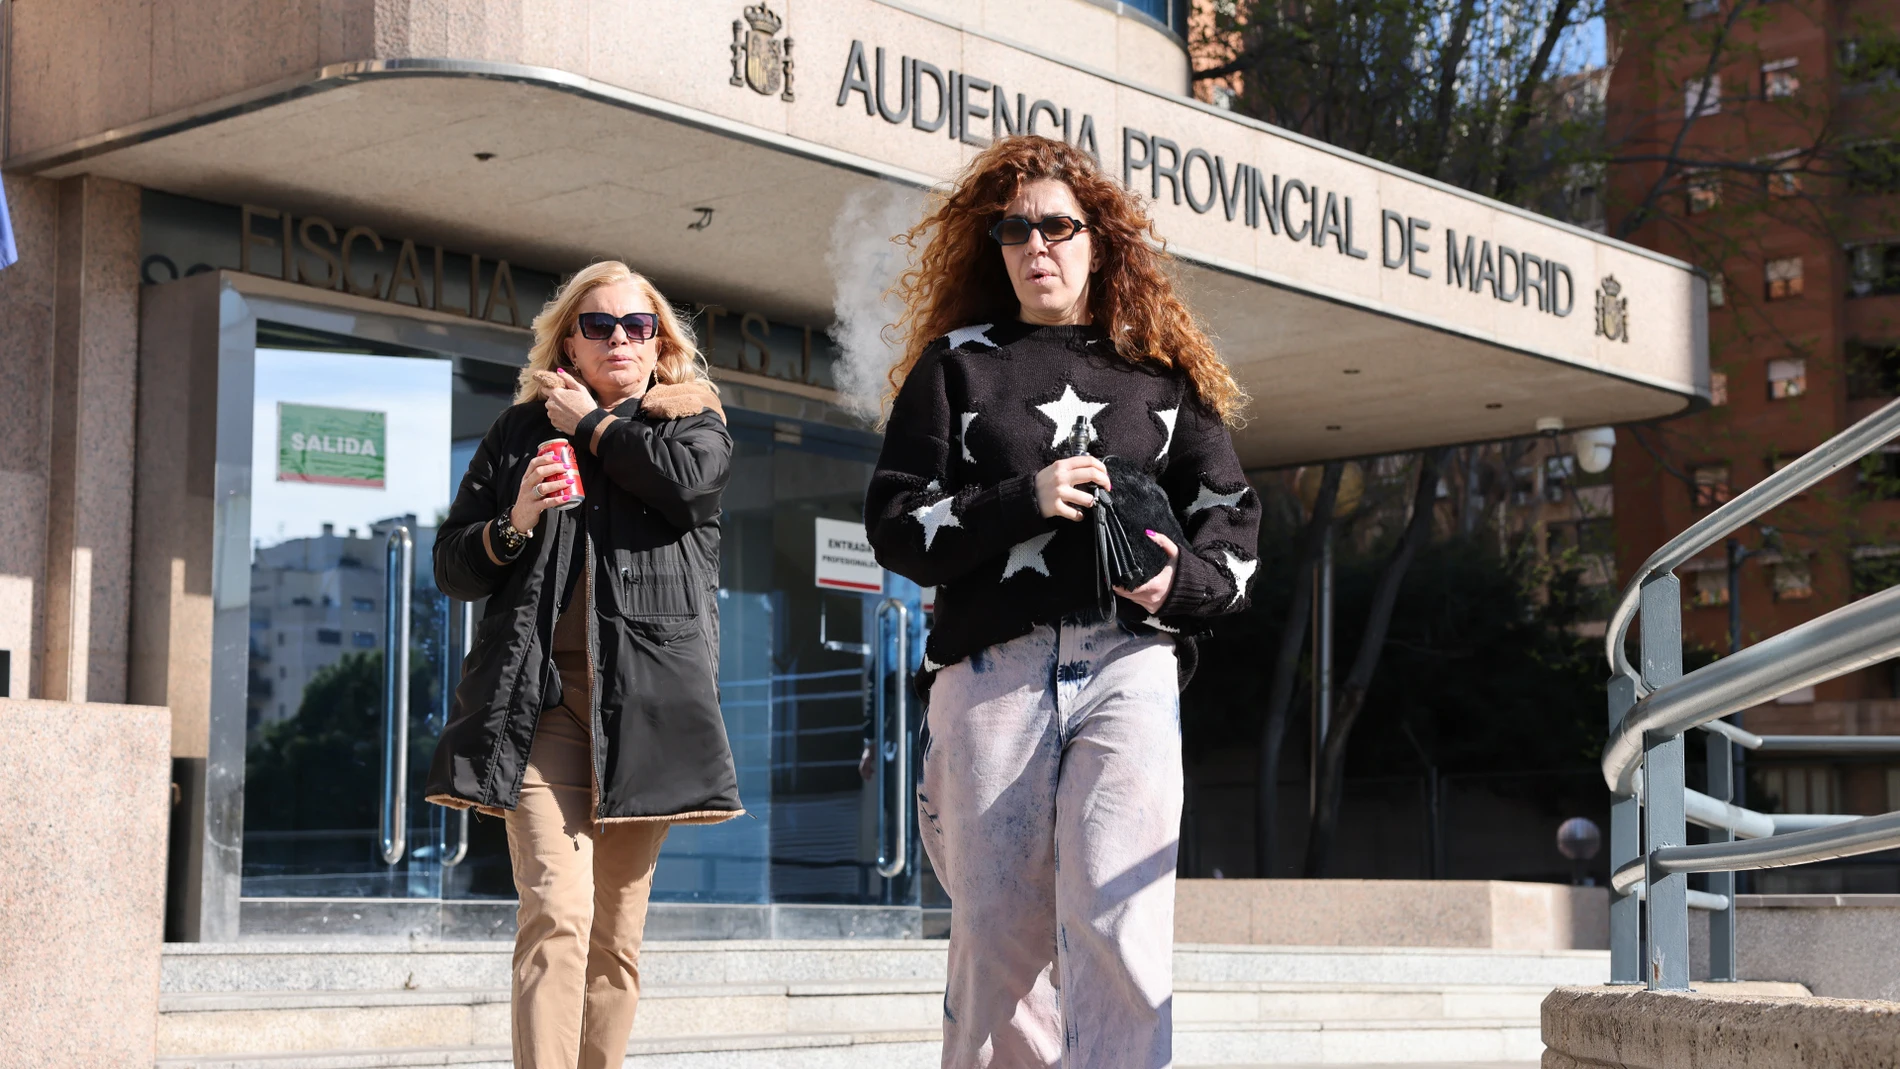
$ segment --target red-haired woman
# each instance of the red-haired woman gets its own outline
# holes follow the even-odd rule
[[[931,694],[918,802],[922,838],[954,905],[944,1020],[945,1068],[1046,1066],[1146,1069],[1171,1064],[1173,886],[1182,798],[1178,688],[1192,669],[1192,634],[1211,618],[1244,607],[1256,561],[1258,499],[1242,475],[1227,429],[1246,398],[1174,290],[1143,207],[1076,147],[1034,136],[1002,139],[978,156],[907,238],[917,257],[902,281],[904,354],[892,372],[886,440],[865,503],[870,538],[883,565],[939,592],[922,677]],[[1095,542],[1083,520],[1097,486],[1113,491],[1104,455],[1133,461],[1165,491],[1188,542],[1149,532],[1171,563],[1135,589],[1116,589],[1112,617],[1101,614]],[[1079,419],[1091,455],[1069,455]]]

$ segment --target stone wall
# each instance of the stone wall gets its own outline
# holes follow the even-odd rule
[[[1189,880],[1177,880],[1176,935],[1177,942],[1276,945],[1463,947],[1521,950],[1598,950],[1608,948],[1608,890],[1554,884],[1487,881],[1373,880]]]
[[[86,1069],[154,1064],[165,892],[164,877],[169,796],[169,712],[163,708],[0,699],[0,752],[9,756],[0,783],[0,810],[8,815],[0,840],[0,1039],[0,1065]]]
[[[1650,992],[1640,987],[1558,988],[1542,1004],[1543,1069],[1872,1069],[1900,1064],[1900,1004],[1820,998],[1734,997],[1708,994]]]
[[[1737,926],[1738,974],[1744,979],[1800,982],[1816,995],[1840,998],[1900,1000],[1900,895],[1742,895],[1738,897]],[[1691,976],[1698,979],[1708,976],[1706,915],[1693,911],[1690,918]]]

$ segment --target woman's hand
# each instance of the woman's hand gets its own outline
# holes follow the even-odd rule
[[[515,502],[509,513],[510,522],[516,530],[525,534],[535,528],[542,513],[560,502],[550,498],[570,485],[572,480],[559,460],[549,456],[538,456],[529,466],[522,479]]]
[[[1079,488],[1090,483],[1112,491],[1106,467],[1101,460],[1092,456],[1062,458],[1038,472],[1034,481],[1037,502],[1041,516],[1048,518],[1059,517],[1076,521],[1082,518],[1081,508],[1094,507],[1094,494]]]
[[[1133,590],[1128,590],[1118,587],[1113,588],[1116,594],[1133,602],[1151,614],[1158,611],[1171,589],[1173,578],[1173,562],[1178,556],[1178,547],[1166,536],[1150,530],[1146,532],[1147,536],[1162,548],[1169,558],[1170,564],[1141,586]]]
[[[573,434],[579,421],[598,407],[593,395],[564,369],[557,369],[553,374],[541,373],[545,404],[549,420],[562,434]]]

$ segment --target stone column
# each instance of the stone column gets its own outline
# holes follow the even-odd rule
[[[53,323],[49,383],[44,620],[40,638],[41,696],[54,700],[119,702],[125,699],[133,500],[133,450],[137,386],[140,189],[89,175],[58,182]]]
[[[54,292],[58,183],[8,174],[3,181],[20,260],[0,273],[0,650],[6,651],[5,694],[22,699],[41,692],[38,632],[44,610],[48,456],[47,415],[53,347]]]

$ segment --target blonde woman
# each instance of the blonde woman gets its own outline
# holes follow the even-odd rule
[[[742,815],[735,774],[716,694],[719,501],[730,471],[731,437],[696,346],[656,287],[622,263],[602,261],[577,272],[535,318],[533,349],[514,404],[497,419],[474,456],[434,545],[438,588],[458,600],[488,600],[428,777],[429,801],[504,816],[520,904],[513,968],[512,1029],[515,1066],[529,1069],[598,1069],[622,1064],[639,996],[638,954],[657,852],[671,823],[715,823]],[[572,442],[585,498],[571,511],[554,510],[568,481],[558,461],[537,458],[540,443],[563,436]]]

